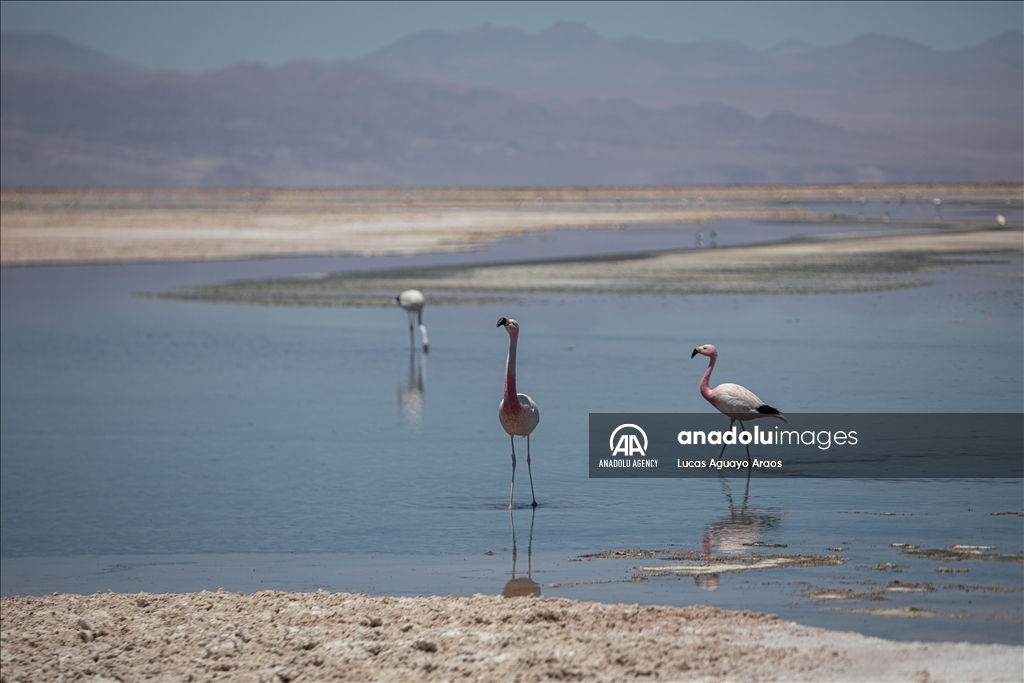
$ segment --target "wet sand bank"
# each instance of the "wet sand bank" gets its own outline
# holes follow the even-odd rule
[[[250,680],[273,681],[355,680],[633,680],[1018,681],[1024,671],[1024,650],[1018,646],[898,642],[801,626],[770,615],[702,607],[646,607],[592,603],[557,598],[449,597],[389,598],[326,592],[306,593],[263,592],[246,595],[220,591],[216,593],[60,595],[2,599],[2,681],[53,680]]]
[[[391,305],[394,293],[413,287],[426,292],[432,305],[507,300],[520,294],[555,294],[692,295],[697,294],[817,294],[877,291],[927,285],[926,272],[981,261],[1005,260],[1016,278],[1020,273],[1008,263],[1019,259],[1024,247],[1024,234],[1019,229],[935,230],[878,237],[853,236],[844,238],[808,239],[781,244],[555,260],[542,262],[471,266],[422,268],[391,271],[232,282],[178,289],[156,295],[175,299],[285,305]]]

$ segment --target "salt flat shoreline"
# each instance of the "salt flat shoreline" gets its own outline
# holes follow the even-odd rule
[[[1024,646],[900,642],[798,625],[772,615],[699,606],[685,608],[592,603],[561,598],[476,596],[396,598],[319,591],[314,593],[261,592],[247,595],[222,591],[182,594],[67,594],[0,599],[2,680],[247,680],[273,681],[368,680],[391,681],[491,680],[856,681],[1019,681],[1024,673]]]
[[[830,216],[809,210],[802,204],[820,202],[847,204],[863,199],[878,205],[886,195],[893,204],[928,204],[937,197],[947,204],[983,202],[1013,206],[1021,201],[1022,185],[1009,183],[953,184],[797,186],[529,188],[340,188],[316,190],[260,188],[240,189],[5,189],[0,192],[0,266],[22,265],[199,261],[328,255],[376,256],[474,251],[503,239],[535,231],[614,229],[624,225],[702,224],[731,219],[760,220],[828,220]]]

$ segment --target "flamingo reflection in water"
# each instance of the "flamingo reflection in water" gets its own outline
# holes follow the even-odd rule
[[[513,514],[510,509],[510,519],[512,531],[512,578],[506,584],[502,593],[503,597],[541,597],[541,585],[532,579],[532,539],[534,527],[536,508],[531,508],[531,522],[528,541],[528,553],[527,576],[516,578],[517,548]]]
[[[726,478],[721,478],[722,487],[728,503],[729,513],[706,526],[702,538],[702,553],[707,559],[717,554],[739,555],[749,551],[754,544],[759,544],[763,534],[774,528],[781,522],[782,513],[765,510],[757,511],[749,509],[749,490],[751,478],[748,473],[741,503],[738,507],[734,502],[731,488]],[[717,572],[693,576],[698,587],[705,590],[715,590],[719,587],[720,575]]]
[[[408,378],[404,382],[400,382],[398,388],[398,400],[403,420],[407,427],[418,427],[422,424],[424,408],[424,397],[428,354],[425,348],[421,353],[419,363],[416,362],[416,354],[414,349],[410,349],[408,372]]]

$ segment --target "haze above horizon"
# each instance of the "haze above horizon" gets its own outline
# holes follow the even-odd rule
[[[488,24],[537,34],[562,21],[583,23],[597,34],[610,38],[636,37],[675,43],[727,39],[760,51],[793,41],[820,47],[842,44],[866,33],[905,38],[942,52],[970,47],[1002,33],[1024,29],[1024,4],[1017,2],[954,2],[932,3],[899,2],[739,3],[696,2],[692,3],[595,2],[501,3],[470,2],[232,3],[161,2],[141,3],[88,2],[72,3],[7,1],[0,3],[0,16],[5,32],[47,32],[145,68],[202,71],[247,61],[276,65],[295,60],[336,61],[363,58],[410,35],[425,31],[460,32]]]

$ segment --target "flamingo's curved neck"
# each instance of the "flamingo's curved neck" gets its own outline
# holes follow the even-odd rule
[[[710,378],[717,359],[717,354],[710,355],[710,362],[708,367],[704,374],[700,384],[700,391],[702,396],[707,400],[711,401],[714,395],[712,390],[709,385]]]
[[[513,334],[510,337],[510,344],[506,367],[504,394],[506,400],[509,401],[509,405],[518,405],[516,386],[516,366],[517,336]]]

